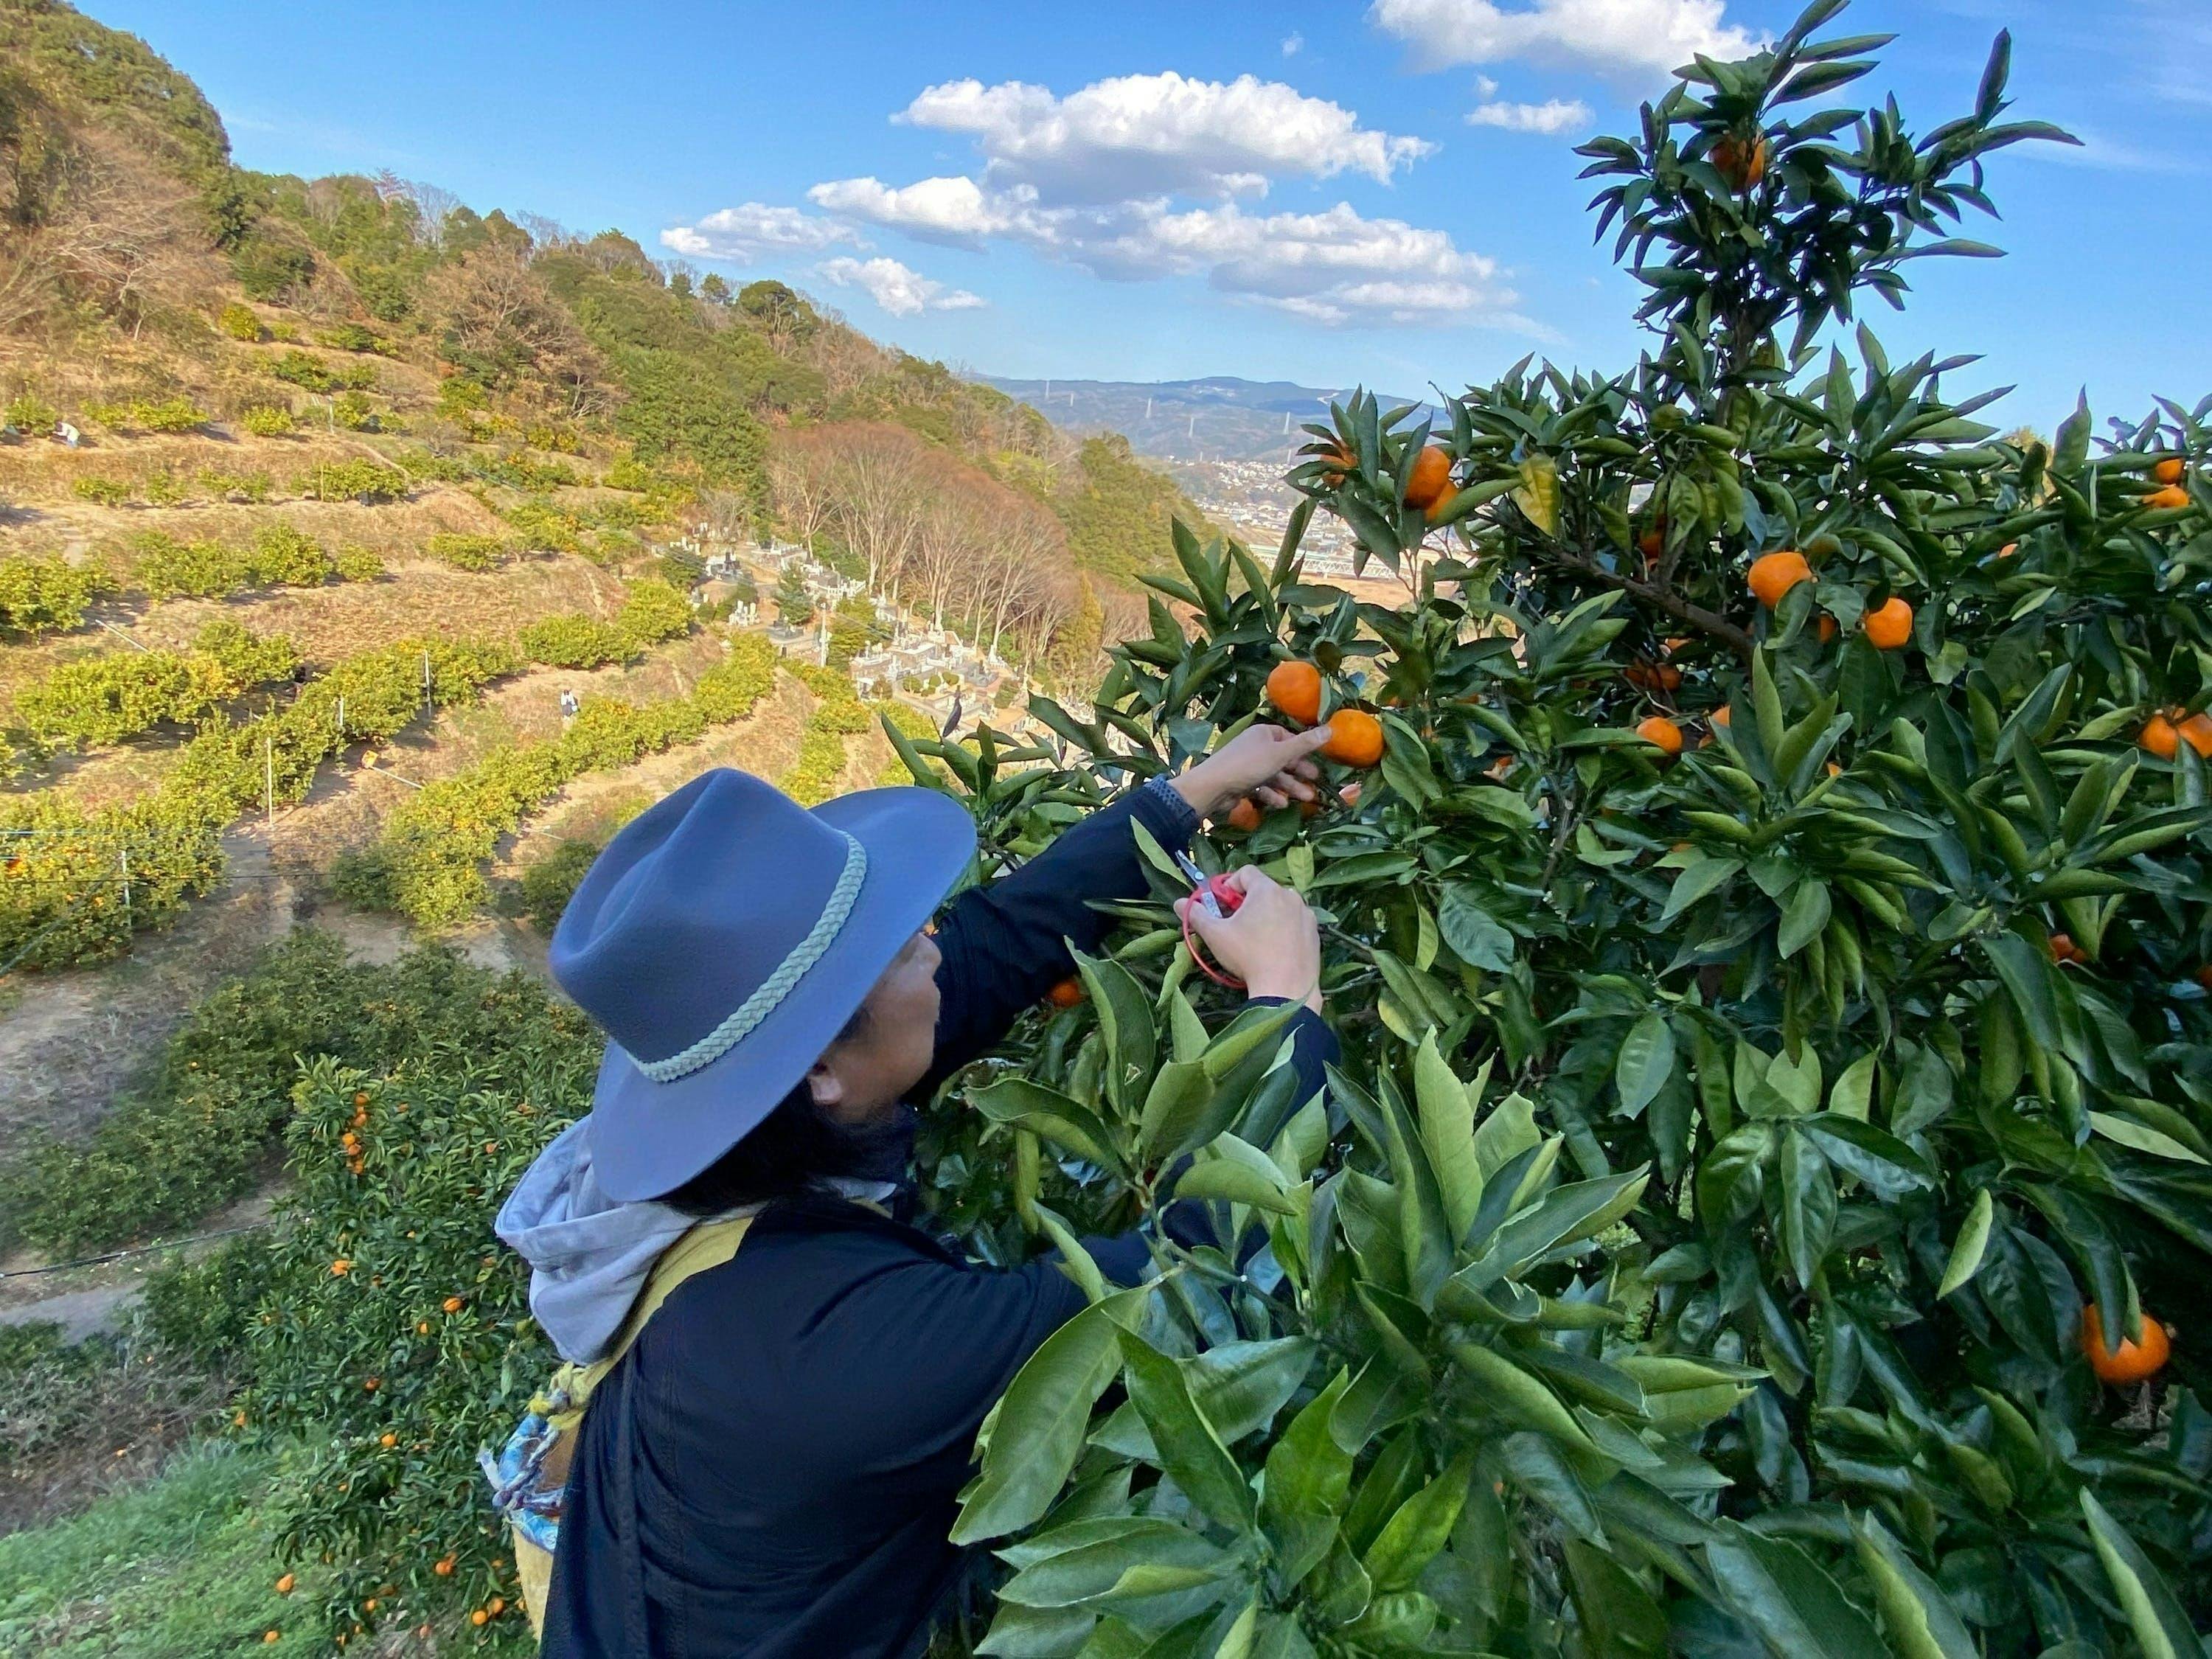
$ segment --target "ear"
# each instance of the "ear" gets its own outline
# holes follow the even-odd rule
[[[817,1108],[833,1115],[846,1100],[847,1091],[843,1080],[825,1060],[817,1060],[809,1071],[805,1080],[813,1102]]]

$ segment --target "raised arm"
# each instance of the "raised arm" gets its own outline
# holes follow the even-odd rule
[[[1066,945],[1092,950],[1111,924],[1094,903],[1140,897],[1147,888],[1131,823],[1133,817],[1167,848],[1185,848],[1202,821],[1250,793],[1275,805],[1314,798],[1316,770],[1306,757],[1326,738],[1325,731],[1298,734],[1257,725],[1179,776],[1155,778],[1068,830],[1052,846],[1018,871],[957,898],[940,921],[937,939],[942,958],[936,976],[940,1000],[933,1070],[922,1086],[923,1093],[1002,1037],[1015,1018],[1073,969]]]

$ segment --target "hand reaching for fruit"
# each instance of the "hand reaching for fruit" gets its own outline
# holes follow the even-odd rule
[[[1243,896],[1232,915],[1215,917],[1194,896],[1176,901],[1176,915],[1200,939],[1223,969],[1243,981],[1249,995],[1300,1001],[1319,1012],[1320,935],[1316,918],[1302,896],[1252,866],[1231,871],[1222,880]]]
[[[1297,733],[1267,724],[1255,724],[1174,780],[1174,787],[1200,816],[1211,818],[1226,812],[1242,796],[1253,795],[1271,809],[1318,799],[1319,769],[1308,757],[1330,738],[1328,726]]]

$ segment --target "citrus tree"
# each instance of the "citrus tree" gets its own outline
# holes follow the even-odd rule
[[[898,742],[917,778],[970,799],[991,866],[1027,857],[1117,784],[1182,763],[1261,714],[1339,727],[1322,811],[1242,811],[1197,850],[1201,864],[1258,863],[1306,895],[1323,925],[1323,989],[1344,1052],[1325,1097],[1301,1100],[1278,1055],[1281,1015],[1243,1010],[1197,973],[1165,904],[1188,886],[1164,854],[1097,959],[924,1128],[927,1190],[986,1256],[1062,1243],[1092,1305],[1037,1352],[992,1417],[955,1534],[1001,1559],[984,1654],[2196,1654],[2212,1603],[2212,1436],[2190,1309],[2212,1253],[2212,857],[2209,405],[2160,409],[2097,442],[2085,407],[2046,444],[2004,439],[1945,389],[1966,359],[1892,362],[1856,314],[1869,294],[1899,302],[1910,259],[1995,252],[1943,232],[1984,196],[1983,158],[2052,130],[2005,120],[2003,38],[1968,115],[1915,136],[1893,106],[1799,112],[1869,71],[1883,37],[1814,40],[1842,0],[1821,0],[1768,51],[1688,67],[1632,138],[1587,145],[1601,224],[1646,289],[1650,349],[1618,375],[1522,367],[1428,415],[1348,399],[1290,476],[1305,498],[1273,562],[1178,534],[1178,561],[1087,712],[1033,702],[1051,744]],[[1385,607],[1302,580],[1297,544],[1313,511],[1336,513],[1407,598]],[[1117,1291],[1089,1272],[1074,1234],[1160,1217],[1157,1280]]]

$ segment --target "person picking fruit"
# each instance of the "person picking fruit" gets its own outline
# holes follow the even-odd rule
[[[586,873],[553,935],[550,970],[610,1037],[590,1113],[548,1146],[502,1206],[496,1230],[532,1266],[531,1310],[567,1364],[488,1473],[516,1534],[519,1569],[549,1657],[672,1653],[899,1655],[921,1652],[960,1576],[962,1555],[947,1540],[979,1426],[1020,1365],[1086,1298],[1051,1256],[1012,1271],[981,1270],[910,1219],[915,1109],[1073,970],[1069,948],[1096,949],[1111,922],[1097,907],[1147,892],[1135,825],[1172,850],[1246,796],[1279,805],[1315,799],[1324,727],[1301,733],[1255,725],[1177,776],[1158,776],[1094,813],[1014,873],[944,902],[973,860],[975,824],[957,800],[930,788],[872,789],[805,810],[760,780],[726,769],[697,777],[623,828]],[[1318,927],[1297,894],[1246,869],[1235,915],[1191,920],[1216,960],[1257,999],[1291,1006],[1285,1033],[1302,1100],[1317,1092],[1336,1044],[1320,1018]],[[1136,1232],[1084,1243],[1109,1279],[1134,1284],[1150,1267],[1150,1243]],[[1164,1224],[1212,1243],[1198,1209]]]

